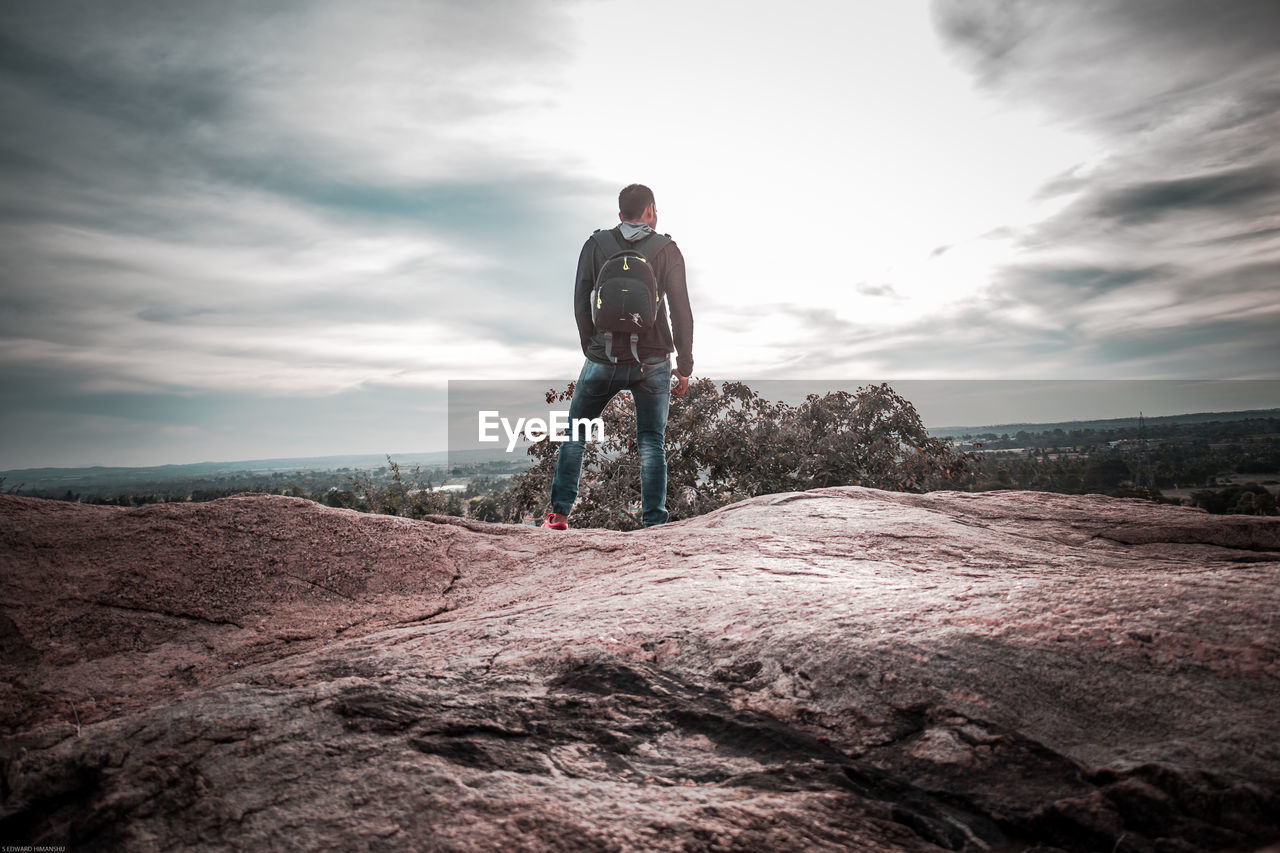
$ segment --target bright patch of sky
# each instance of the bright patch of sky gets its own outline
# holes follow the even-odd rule
[[[541,120],[516,125],[513,137],[523,150],[564,151],[593,175],[614,181],[645,180],[659,193],[659,225],[685,244],[699,312],[699,359],[715,374],[731,368],[775,372],[784,365],[753,363],[752,349],[806,333],[787,324],[755,324],[744,337],[718,328],[719,307],[784,304],[830,309],[842,320],[886,326],[936,312],[983,292],[994,268],[1016,252],[1008,233],[1061,209],[1069,198],[1038,199],[1035,192],[1049,179],[1099,156],[1097,140],[1048,122],[1042,112],[1008,107],[987,95],[941,50],[926,4],[753,3],[724,6],[661,1],[645,5],[640,24],[634,3],[606,2],[577,7],[573,61],[559,79]],[[600,200],[600,220],[609,221],[611,199]],[[480,136],[498,133],[497,126],[481,126]]]

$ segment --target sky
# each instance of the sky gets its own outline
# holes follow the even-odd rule
[[[448,381],[574,378],[583,361],[571,312],[575,261],[586,235],[617,220],[617,190],[635,181],[655,189],[660,226],[684,251],[695,321],[694,376],[723,380],[1167,380],[1188,391],[1174,399],[1120,399],[1104,417],[1154,413],[1280,406],[1280,53],[1280,5],[1271,0],[1138,0],[734,3],[555,0],[259,0],[210,3],[109,0],[19,0],[0,5],[0,467],[131,465],[444,449]],[[990,402],[990,423],[1037,419],[1011,396]],[[1195,396],[1208,380],[1255,380],[1241,396]]]

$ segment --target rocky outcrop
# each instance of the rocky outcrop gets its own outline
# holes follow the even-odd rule
[[[1144,851],[1255,850],[1280,838],[1280,523],[1097,497],[1017,493],[904,495],[844,487],[753,499],[692,520],[640,532],[550,531],[439,518],[421,522],[358,514],[288,498],[257,496],[129,510],[0,497],[0,723],[3,727],[0,843],[66,844],[74,849],[769,850],[983,850]]]

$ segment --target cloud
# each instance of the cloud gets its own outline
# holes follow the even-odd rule
[[[1194,324],[1170,323],[1145,324],[1131,315],[1115,315],[1104,334],[1088,328],[1088,316],[1054,317],[1049,325],[1041,315],[1018,306],[996,308],[985,302],[974,302],[951,313],[928,317],[894,329],[848,324],[840,334],[824,335],[820,347],[779,344],[779,361],[785,360],[788,375],[809,377],[911,379],[947,378],[1058,379],[1138,379],[1161,373],[1182,378],[1221,379],[1272,379],[1280,348],[1274,330],[1280,321],[1280,310],[1223,313],[1217,317],[1199,316]],[[1231,375],[1225,375],[1221,365],[1231,365]]]
[[[153,389],[86,391],[81,382],[61,371],[38,367],[0,373],[0,391],[7,403],[0,415],[0,431],[6,439],[0,450],[0,470],[43,466],[122,465],[155,465],[158,461],[187,462],[266,458],[411,452],[444,446],[445,389],[367,384],[333,395],[258,393],[253,390],[158,392]],[[21,485],[12,478],[7,486]]]
[[[872,284],[865,282],[859,282],[855,287],[855,291],[861,295],[873,297],[887,297],[894,298],[898,297],[897,292],[893,286],[889,284]],[[935,251],[935,256],[942,254]]]
[[[1097,193],[1093,200],[1093,215],[1115,220],[1127,225],[1151,223],[1168,214],[1199,211],[1224,212],[1234,216],[1243,213],[1262,213],[1257,207],[1275,198],[1280,187],[1280,172],[1271,167],[1256,165],[1181,178],[1152,180],[1114,188]]]
[[[1273,33],[1280,31],[1280,7],[1270,0],[1248,0],[1212,5],[1193,0],[1133,0],[1123,3],[1094,0],[1065,4],[1047,4],[1024,0],[934,0],[934,22],[945,41],[958,51],[987,87],[1045,103],[1056,113],[1118,133],[1147,130],[1189,110],[1215,104],[1213,130],[1221,131],[1252,124],[1270,113],[1278,92]]]
[[[1056,213],[1015,235],[1024,257],[996,272],[987,295],[1002,313],[1050,324],[1080,349],[1077,364],[1133,375],[1261,375],[1275,372],[1273,335],[1264,331],[1280,312],[1274,274],[1280,255],[1274,212],[1280,208],[1280,70],[1272,34],[1280,30],[1280,5],[1264,0],[1212,5],[1187,0],[1045,4],[1011,0],[936,0],[932,12],[939,33],[988,91],[1025,105],[1035,104],[1057,121],[1095,135],[1106,153],[1044,183],[1038,197],[1063,200]]]
[[[612,191],[560,168],[553,152],[510,151],[482,123],[520,120],[554,86],[562,52],[563,9],[559,4],[374,2],[370,3],[86,4],[58,1],[6,5],[0,15],[0,96],[6,115],[20,117],[0,130],[0,252],[0,371],[58,366],[83,387],[334,392],[369,382],[425,381],[498,363],[520,365],[520,351],[576,350],[564,295],[585,229],[575,213],[584,197]]]
[[[1163,287],[1174,272],[1164,267],[1135,267],[1045,263],[1009,266],[1003,269],[995,284],[988,293],[990,304],[1010,311],[1023,307],[1032,307],[1036,316],[1044,318],[1044,323],[1065,326],[1092,304],[1140,289],[1145,292]],[[1146,300],[1152,300],[1148,292]]]

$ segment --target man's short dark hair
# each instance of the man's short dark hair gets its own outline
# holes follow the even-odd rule
[[[619,211],[627,221],[637,221],[647,207],[655,202],[653,192],[646,186],[639,184],[630,184],[619,193]]]

